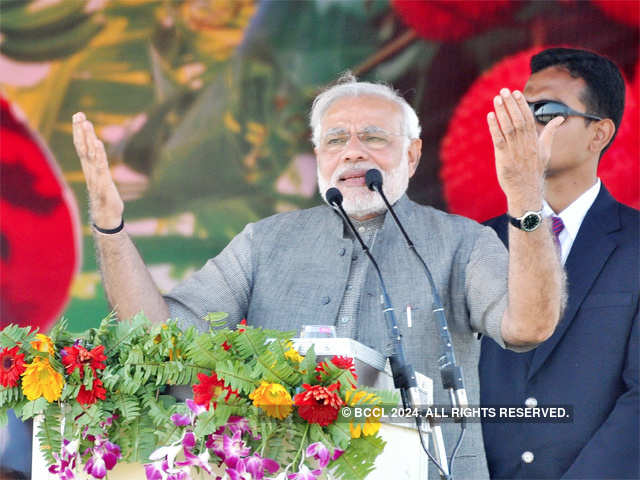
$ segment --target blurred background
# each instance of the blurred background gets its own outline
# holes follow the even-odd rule
[[[71,141],[71,114],[83,110],[108,148],[112,173],[125,200],[127,227],[160,288],[166,291],[220,250],[247,223],[277,212],[318,204],[315,160],[310,143],[307,116],[313,96],[348,68],[363,79],[393,83],[417,111],[423,127],[423,159],[408,192],[414,200],[481,221],[504,211],[505,203],[495,177],[491,143],[484,117],[500,87],[522,88],[529,75],[528,58],[543,47],[561,45],[592,49],[615,60],[628,80],[627,108],[617,140],[601,161],[600,176],[616,198],[638,209],[640,202],[638,93],[640,79],[638,61],[640,1],[572,0],[527,1],[285,0],[0,0],[0,182],[0,327],[12,322],[46,329],[63,314],[78,331],[94,325],[109,312],[98,272],[88,220],[85,182]]]

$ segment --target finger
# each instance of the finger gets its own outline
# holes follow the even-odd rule
[[[494,108],[497,119],[504,138],[506,142],[512,141],[515,134],[514,127],[511,119],[505,107],[503,98],[499,95],[494,98]]]
[[[564,122],[565,118],[560,116],[553,119],[545,126],[540,135],[539,140],[539,146],[540,154],[547,163],[551,155],[551,149],[553,142],[555,136],[560,125]]]
[[[536,132],[535,123],[535,119],[531,110],[524,96],[520,91],[517,90],[513,92],[513,96],[519,108],[525,123],[525,129],[532,132],[535,136]]]
[[[510,93],[509,89],[504,88],[499,92],[503,100],[505,107],[514,127],[516,133],[523,133],[525,126],[525,120],[513,94]]]
[[[82,112],[78,112],[72,116],[72,124],[73,142],[77,153],[82,161],[86,157],[87,149],[86,145],[86,141],[82,125],[86,118]]]
[[[96,145],[97,138],[92,124],[88,121],[84,121],[82,125],[85,136],[87,148],[87,155],[89,159],[93,162],[95,161]]]
[[[95,157],[96,165],[100,168],[108,168],[108,161],[106,151],[103,142],[96,138],[95,145]]]
[[[487,121],[493,144],[495,149],[500,150],[506,148],[506,141],[504,136],[498,124],[496,116],[494,112],[490,112],[487,116]]]

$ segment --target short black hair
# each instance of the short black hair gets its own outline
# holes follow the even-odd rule
[[[610,141],[601,152],[600,157],[609,148],[618,132],[624,110],[625,100],[625,83],[619,69],[610,59],[590,51],[566,48],[549,48],[533,56],[530,61],[531,75],[552,66],[562,67],[568,70],[571,76],[575,78],[581,78],[586,82],[586,87],[581,98],[587,108],[588,112],[603,118],[608,118],[612,120],[615,126],[615,132]]]

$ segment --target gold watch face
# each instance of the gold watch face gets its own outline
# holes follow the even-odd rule
[[[528,213],[521,221],[522,229],[527,232],[535,230],[539,226],[541,222],[541,216],[536,213]]]

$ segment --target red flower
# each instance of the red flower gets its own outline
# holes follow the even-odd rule
[[[77,400],[80,404],[89,405],[95,403],[98,399],[105,400],[106,396],[106,392],[100,379],[94,377],[92,388],[91,390],[87,390],[84,385],[82,385],[77,396]]]
[[[353,358],[345,356],[332,356],[331,362],[337,367],[341,369],[348,370],[351,372],[355,380],[359,379],[358,378],[353,360]]]
[[[339,384],[335,383],[327,387],[316,385],[313,386],[306,384],[301,385],[307,391],[296,394],[294,398],[294,403],[298,408],[298,412],[301,417],[310,423],[315,423],[321,426],[326,426],[334,422],[337,418],[339,409],[344,403],[335,391],[339,388]]]
[[[238,327],[237,331],[241,333],[246,331],[246,328],[243,328],[247,325],[247,321],[246,318],[244,318],[240,321],[240,325],[242,325],[242,327]]]
[[[10,349],[4,348],[0,353],[0,384],[4,387],[14,387],[17,385],[20,375],[27,369],[24,365],[24,353],[18,354],[19,347],[16,346]]]
[[[230,344],[225,340],[222,345],[222,347],[225,351],[229,351],[232,348]]]
[[[228,392],[223,400],[228,401],[232,394],[238,396],[237,390],[232,390],[230,386],[225,386],[224,380],[218,378],[215,372],[210,376],[200,373],[197,375],[200,382],[199,384],[194,384],[192,387],[194,394],[194,400],[197,404],[205,406],[208,411],[212,399],[217,397],[224,391]],[[214,408],[216,407],[216,403],[214,401]]]
[[[331,360],[330,360],[333,365],[341,369],[350,371],[354,378],[356,381],[358,377],[356,373],[355,368],[352,357],[340,356],[333,356]],[[315,371],[319,373],[316,375],[316,379],[319,383],[323,381],[323,375],[329,375],[325,368],[327,365],[326,361],[322,361],[316,366]],[[353,388],[355,388],[355,384],[352,382],[350,382]],[[341,385],[340,382],[337,382],[339,389]]]
[[[104,354],[104,346],[101,345],[94,348],[90,351],[79,345],[75,345],[71,347],[65,347],[62,351],[62,362],[65,366],[67,373],[72,374],[76,368],[79,369],[80,378],[83,378],[85,365],[89,365],[95,374],[97,370],[101,370],[105,368],[105,364],[103,362],[107,358]]]

